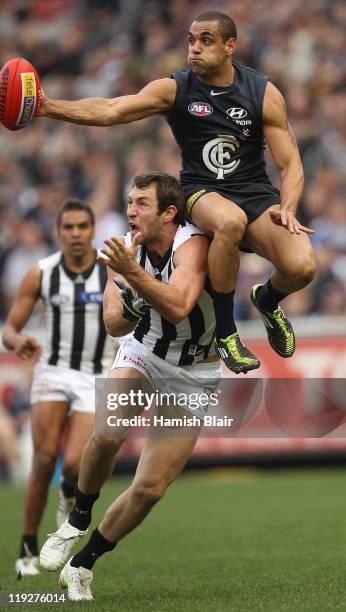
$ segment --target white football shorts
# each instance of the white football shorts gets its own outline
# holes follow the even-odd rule
[[[53,401],[69,402],[70,411],[86,412],[91,413],[95,413],[95,381],[96,375],[68,368],[50,365],[39,362],[34,369],[31,391],[31,404]]]
[[[142,373],[153,387],[160,387],[161,392],[167,392],[178,395],[184,393],[190,396],[194,395],[203,394],[200,404],[190,409],[187,404],[183,409],[201,419],[204,419],[208,409],[208,404],[205,406],[205,394],[213,393],[216,389],[221,379],[221,367],[219,361],[213,362],[203,362],[186,366],[178,366],[171,364],[155,355],[142,344],[132,337],[121,342],[115,359],[112,368],[131,367]],[[162,379],[162,386],[160,386],[160,379]]]

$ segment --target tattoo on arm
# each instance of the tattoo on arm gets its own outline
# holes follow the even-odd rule
[[[284,98],[282,98],[282,104],[285,115],[286,127],[291,143],[297,148],[298,148],[297,141],[295,137],[295,135],[288,121],[287,116],[287,108],[286,103]]]
[[[294,133],[286,117],[286,126],[289,137],[292,144],[297,148],[298,148],[297,141]]]

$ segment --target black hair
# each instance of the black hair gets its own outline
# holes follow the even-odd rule
[[[62,217],[65,212],[68,212],[73,210],[77,210],[86,212],[89,216],[92,226],[95,226],[95,216],[93,211],[89,205],[83,202],[77,198],[67,198],[62,204],[58,212],[57,217],[57,228],[59,229],[61,223]]]
[[[235,22],[227,15],[223,13],[215,11],[208,11],[199,15],[194,21],[200,22],[207,21],[217,21],[222,37],[224,43],[231,38],[237,38],[237,30]]]

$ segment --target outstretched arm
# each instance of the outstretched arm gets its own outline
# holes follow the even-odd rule
[[[36,113],[36,117],[44,117],[57,119],[79,124],[98,126],[108,126],[133,122],[159,113],[169,112],[173,105],[176,92],[176,83],[174,79],[164,78],[152,82],[147,85],[137,94],[110,99],[98,98],[90,98],[74,101],[51,100],[42,92],[41,102]]]
[[[35,304],[39,296],[41,272],[37,265],[27,272],[22,281],[16,297],[4,326],[2,339],[5,347],[10,350],[14,350],[18,356],[25,360],[33,356],[34,353],[40,350],[40,346],[36,339],[30,336],[22,334],[21,331],[31,315]]]
[[[292,129],[288,122],[285,102],[283,96],[273,84],[268,82],[266,89],[263,106],[263,117],[264,133],[270,150],[276,165],[280,168],[281,186],[281,205],[280,210],[271,210],[270,214],[273,222],[284,227],[292,234],[298,234],[302,232],[311,233],[314,231],[300,224],[296,217],[296,213],[303,190],[304,184],[304,175],[300,156],[296,140]]]

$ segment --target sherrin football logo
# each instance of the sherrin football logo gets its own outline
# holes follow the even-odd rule
[[[212,114],[214,109],[213,108],[209,103],[199,102],[192,102],[188,107],[188,111],[192,114],[199,117],[206,116]]]
[[[6,97],[8,85],[9,70],[8,68],[4,70],[3,69],[0,84],[0,120],[2,121],[5,113],[6,107]]]
[[[22,87],[22,104],[20,112],[16,124],[19,128],[23,126],[30,122],[34,111],[36,99],[36,84],[35,77],[34,73],[21,73]]]

